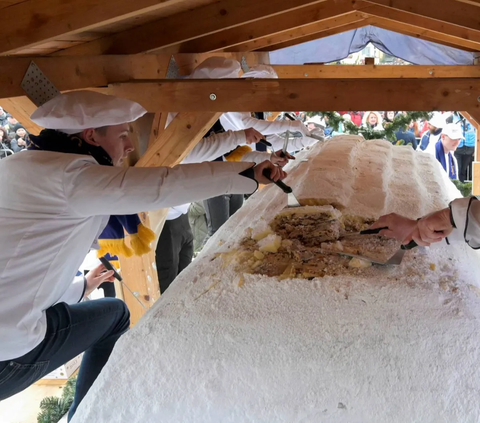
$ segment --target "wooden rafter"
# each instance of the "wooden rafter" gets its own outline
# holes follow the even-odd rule
[[[346,26],[350,27],[354,26],[359,27],[366,25],[364,22],[366,18],[366,14],[355,12],[351,12],[347,14],[339,15],[316,22],[308,25],[297,27],[293,29],[275,34],[262,38],[256,39],[228,48],[222,51],[250,51],[257,50],[262,48],[271,50],[271,47],[286,42],[291,42],[295,40],[302,39],[313,34],[317,34],[319,38],[327,31],[337,31]]]
[[[296,28],[299,29],[323,20],[341,16],[347,13],[352,13],[352,6],[350,0],[328,0],[321,3],[312,5],[293,11],[289,11],[219,32],[214,34],[208,35],[170,47],[167,51],[172,53],[181,52],[187,53],[206,52],[220,50],[231,49],[229,51],[249,51],[254,49],[246,48],[239,48],[232,50],[232,47],[248,41],[253,41]]]
[[[224,80],[187,80],[175,81],[167,80],[156,82],[117,84],[113,87],[117,95],[137,101],[150,111],[240,111],[263,110],[275,111],[288,110],[453,110],[468,110],[474,117],[480,108],[480,79],[437,78],[439,79],[405,79],[400,82],[396,79],[332,79]]]
[[[427,30],[457,38],[458,46],[462,47],[462,42],[466,42],[465,46],[469,48],[474,48],[480,46],[472,43],[480,43],[480,32],[469,29],[430,18],[406,12],[402,10],[395,9],[379,5],[370,5],[369,7],[365,7],[365,2],[360,1],[355,4],[354,7],[358,7],[370,15],[412,25]]]
[[[222,0],[217,2],[186,12],[145,24],[135,28],[112,35],[64,50],[56,55],[112,54],[133,54],[150,51],[182,43],[192,39],[242,25],[268,17],[277,15],[283,12],[296,10],[309,5],[321,3],[322,0],[278,0],[266,2],[255,0]]]
[[[289,47],[295,45],[322,38],[348,31],[357,29],[371,24],[370,18],[364,18],[366,19],[354,21],[351,23],[323,30],[319,32],[315,32],[311,34],[290,40],[274,44],[276,40],[272,40],[272,43],[266,47],[260,48],[255,51],[272,51]]]
[[[105,0],[97,1],[75,0],[27,0],[13,5],[2,10],[2,19],[4,23],[0,32],[0,53],[11,53],[26,47],[34,46],[40,43],[80,31],[91,30],[98,26],[114,23],[124,19],[133,17],[165,7],[182,0],[165,0],[161,1],[155,0]]]
[[[439,21],[448,23],[476,31],[480,31],[480,15],[478,7],[474,5],[453,0],[398,0],[366,0],[368,3],[380,5],[396,9],[416,15],[434,19]]]
[[[36,107],[27,97],[23,96],[23,97],[10,98],[6,98],[0,99],[0,106],[10,113],[15,118],[23,125],[28,132],[34,134],[38,134],[43,128],[36,124],[30,120],[30,115],[35,111]]]
[[[390,30],[406,35],[412,36],[424,40],[442,44],[447,46],[461,49],[472,52],[480,49],[480,44],[468,41],[469,40],[461,40],[455,37],[452,37],[446,34],[436,32],[402,22],[398,22],[391,20],[378,17],[371,18],[371,24],[380,28]]]
[[[382,65],[343,65],[339,66],[335,65],[272,65],[280,78],[317,78],[340,79],[348,79],[357,78],[374,79],[378,78],[385,79],[391,79],[396,78],[400,79],[419,78],[425,79],[448,78],[480,78],[480,66],[463,66],[459,65],[449,66],[436,66],[420,65],[404,66]],[[399,80],[399,85],[403,82]]]
[[[169,55],[126,55],[124,56],[93,56],[71,57],[42,57],[22,58],[0,57],[0,98],[12,97],[26,95],[20,84],[29,65],[33,60],[59,90],[71,90],[92,87],[104,86],[114,82],[123,82],[135,79],[155,79],[165,75],[170,59]]]

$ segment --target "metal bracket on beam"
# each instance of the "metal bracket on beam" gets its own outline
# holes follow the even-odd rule
[[[179,72],[179,68],[173,55],[172,55],[170,60],[169,63],[166,75],[166,79],[179,79],[180,77]]]
[[[242,71],[245,73],[249,71],[250,69],[250,68],[247,63],[245,56],[242,56],[240,64],[241,64]]]
[[[22,88],[33,103],[38,107],[60,94],[60,92],[54,85],[45,75],[37,65],[32,61],[29,66],[22,81],[21,86]]]

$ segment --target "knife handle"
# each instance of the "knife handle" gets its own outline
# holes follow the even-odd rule
[[[289,120],[293,121],[297,120],[297,119],[293,117],[293,116],[288,113],[286,113],[283,115],[289,119]]]
[[[401,249],[405,250],[409,250],[418,246],[418,245],[413,239],[412,241],[405,245],[403,245],[402,244]]]
[[[269,147],[272,147],[272,144],[271,143],[264,139],[260,139],[259,142],[259,143]]]
[[[114,278],[118,280],[118,281],[122,281],[123,280],[121,276],[118,274],[116,270],[110,262],[109,260],[108,260],[104,257],[100,257],[99,259],[103,265],[104,265],[107,270],[111,270],[115,273],[113,273]]]
[[[380,227],[382,228],[370,229],[365,230],[358,232],[362,235],[374,234],[378,234],[381,231],[386,229],[390,229],[387,227]]]
[[[293,191],[291,187],[287,185],[282,181],[281,180],[275,181],[274,182],[271,178],[271,171],[269,168],[265,168],[262,173],[265,177],[276,185],[280,188],[287,194],[292,193]]]

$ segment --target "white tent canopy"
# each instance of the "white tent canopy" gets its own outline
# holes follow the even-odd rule
[[[300,64],[316,62],[328,63],[344,59],[350,54],[362,50],[369,42],[376,47],[385,53],[418,65],[473,65],[476,53],[467,52],[462,50],[423,40],[373,26],[367,26],[362,28],[334,35],[271,52],[270,57],[271,64]]]

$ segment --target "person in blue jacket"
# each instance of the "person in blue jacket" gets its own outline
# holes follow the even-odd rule
[[[462,139],[457,149],[454,153],[458,163],[458,178],[461,182],[465,182],[465,180],[472,180],[472,163],[474,158],[476,139],[476,133],[475,129],[463,116],[455,114],[454,121],[456,116],[458,123],[462,127],[464,139]]]

